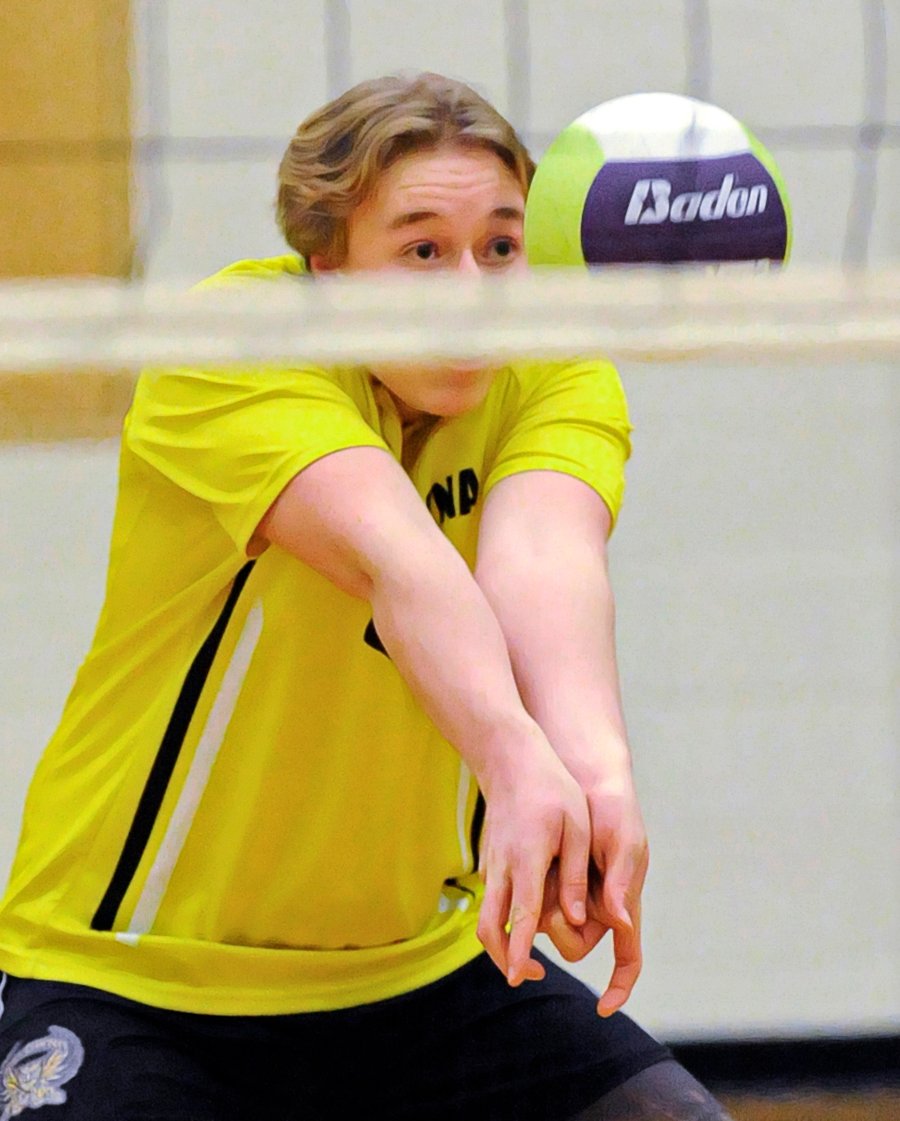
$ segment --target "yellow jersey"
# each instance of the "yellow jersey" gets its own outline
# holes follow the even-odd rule
[[[483,803],[465,764],[422,711],[379,643],[368,607],[276,546],[250,557],[249,544],[259,521],[291,478],[321,456],[349,447],[380,447],[402,460],[402,423],[390,397],[364,368],[289,368],[215,371],[159,370],[142,373],[124,428],[105,599],[93,642],[28,792],[20,843],[0,915],[0,969],[21,976],[85,984],[156,1006],[199,1013],[252,1015],[327,1010],[385,999],[441,978],[481,952],[475,928],[481,884],[474,870]],[[601,361],[512,363],[499,370],[481,407],[436,425],[407,473],[443,531],[472,568],[475,561],[480,513],[486,494],[503,477],[537,468],[568,472],[594,487],[615,515],[621,501],[630,430],[621,385],[613,367]],[[298,258],[288,256],[234,265],[215,282],[309,282]]]

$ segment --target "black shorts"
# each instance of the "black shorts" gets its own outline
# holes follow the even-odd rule
[[[41,1121],[356,1121],[567,1121],[631,1076],[672,1055],[622,1013],[603,1020],[595,1012],[596,997],[586,986],[545,959],[547,979],[511,989],[486,954],[447,977],[414,992],[377,1003],[332,1012],[256,1017],[214,1016],[161,1010],[83,986],[7,977],[0,998],[0,1118],[47,1106]]]

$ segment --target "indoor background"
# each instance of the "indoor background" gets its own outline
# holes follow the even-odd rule
[[[900,1025],[900,646],[900,487],[900,358],[848,364],[625,364],[621,369],[636,426],[626,505],[612,544],[622,674],[635,762],[651,839],[651,870],[645,895],[646,966],[629,1011],[668,1040],[896,1038]],[[358,80],[394,71],[433,69],[469,81],[508,115],[537,156],[568,121],[597,103],[630,92],[664,90],[712,101],[744,121],[772,151],[786,179],[794,212],[794,264],[885,267],[900,258],[900,0],[253,0],[6,0],[0,10],[0,275],[120,275],[186,286],[238,258],[284,251],[273,220],[274,173],[287,139],[302,117]],[[115,479],[121,391],[100,378],[72,395],[56,378],[0,381],[0,488],[0,879],[11,860],[28,776],[58,716],[100,606]],[[576,971],[599,987],[610,963],[601,951]]]

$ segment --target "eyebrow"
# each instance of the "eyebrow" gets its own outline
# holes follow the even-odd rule
[[[416,210],[399,214],[388,222],[388,229],[397,230],[429,220],[443,217],[436,212],[425,210]],[[521,208],[512,206],[502,206],[494,209],[490,214],[490,218],[505,220],[524,220],[524,213]]]

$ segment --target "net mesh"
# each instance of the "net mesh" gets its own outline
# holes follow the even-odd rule
[[[503,110],[538,157],[563,125],[594,104],[630,91],[665,89],[710,101],[734,113],[757,133],[782,166],[798,211],[798,253],[856,268],[899,259],[895,212],[890,200],[898,194],[900,123],[896,76],[900,46],[899,0],[836,0],[825,15],[819,0],[802,0],[788,5],[774,0],[738,0],[717,4],[709,0],[638,0],[627,8],[598,0],[502,0],[478,10],[476,27],[489,51],[459,50],[430,46],[426,4],[369,5],[348,0],[321,0],[322,19],[304,26],[305,37],[324,63],[314,104],[341,93],[360,78],[400,68],[435,68],[466,76]],[[296,123],[275,105],[269,116],[247,112],[206,130],[178,104],[171,85],[187,83],[173,41],[191,29],[180,4],[157,0],[139,5],[135,63],[141,108],[134,148],[143,205],[134,266],[139,273],[156,278],[176,266],[185,235],[193,238],[198,251],[213,259],[220,231],[206,238],[187,227],[194,213],[184,197],[187,167],[245,186],[264,165],[273,166],[283,152],[286,134],[259,121]],[[474,25],[465,3],[444,12],[445,39],[464,41]],[[258,208],[259,229],[270,220],[267,207]],[[204,24],[203,35],[215,36],[217,30]]]
[[[0,397],[3,439],[113,435],[125,411],[137,370],[146,365],[213,366],[311,362],[338,365],[449,359],[502,361],[514,357],[606,356],[618,362],[756,364],[897,362],[900,357],[900,272],[812,270],[758,273],[726,269],[714,271],[547,272],[513,280],[466,281],[450,277],[431,277],[424,285],[405,278],[296,280],[185,293],[171,287],[91,282],[6,283],[0,286]]]
[[[212,365],[276,361],[342,364],[429,359],[602,354],[617,359],[679,360],[687,357],[761,360],[887,358],[900,354],[900,270],[854,274],[822,270],[766,275],[729,274],[728,269],[714,273],[645,272],[593,274],[569,271],[474,283],[453,277],[432,277],[424,284],[403,277],[372,279],[358,276],[205,290],[186,296],[175,288],[89,283],[0,284],[0,369],[21,372],[54,368],[131,369],[149,364]]]

